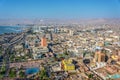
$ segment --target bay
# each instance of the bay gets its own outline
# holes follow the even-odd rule
[[[22,28],[19,26],[0,26],[0,34],[9,33],[17,33],[22,31]]]

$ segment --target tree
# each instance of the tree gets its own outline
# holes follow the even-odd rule
[[[3,65],[0,70],[0,78],[3,78],[5,73],[5,66]]]
[[[42,69],[44,70],[42,70],[38,73],[39,75],[39,79],[42,80],[50,80],[47,75],[46,72],[46,70]]]
[[[19,75],[22,79],[23,78],[25,77],[25,73],[21,70],[20,70]]]
[[[13,67],[11,70],[10,68],[9,76],[13,78],[16,77],[16,71]]]
[[[88,76],[89,78],[93,78],[93,74],[89,74]]]

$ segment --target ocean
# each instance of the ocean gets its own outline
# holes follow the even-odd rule
[[[0,26],[0,34],[9,33],[17,33],[22,31],[22,28],[19,26]]]

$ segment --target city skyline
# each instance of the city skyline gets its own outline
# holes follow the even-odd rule
[[[19,18],[23,19],[25,18],[29,19],[36,18],[49,18],[66,19],[78,19],[95,18],[120,18],[120,0],[1,0],[0,3],[0,19],[5,19],[12,18],[10,19]]]

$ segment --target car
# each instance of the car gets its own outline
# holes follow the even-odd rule
[[[85,64],[89,64],[90,63],[90,59],[84,59],[83,62]]]

